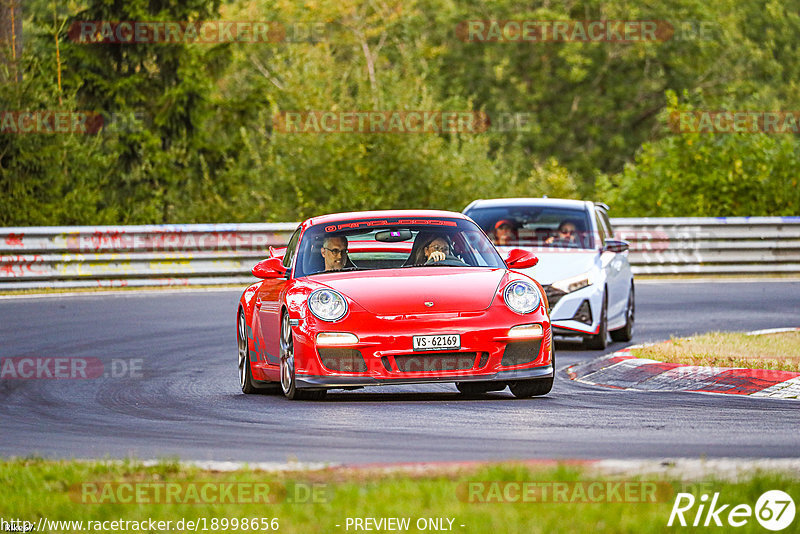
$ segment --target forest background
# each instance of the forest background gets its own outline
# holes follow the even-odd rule
[[[5,119],[21,112],[90,112],[104,116],[103,128],[94,133],[23,133],[4,122],[0,134],[0,226],[292,221],[323,213],[370,209],[425,208],[460,210],[475,198],[546,196],[606,201],[613,216],[716,216],[797,215],[800,211],[800,138],[791,123],[784,133],[708,133],[675,131],[674,114],[727,111],[800,111],[800,5],[794,0],[537,1],[499,0],[264,0],[252,1],[186,0],[3,0],[0,10],[0,109]],[[478,112],[494,118],[494,126],[479,132],[373,133],[365,132],[289,133],[276,122],[283,112],[377,111]],[[221,21],[267,21],[284,29],[283,37],[269,42],[80,42],[73,29],[85,21]],[[591,42],[581,39],[552,42],[464,38],[465,22],[506,21],[657,21],[673,30],[658,40]],[[498,128],[497,117],[522,117],[512,128]]]

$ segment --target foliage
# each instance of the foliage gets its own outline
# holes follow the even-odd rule
[[[738,133],[683,133],[645,144],[632,163],[616,176],[601,175],[598,179],[598,196],[614,208],[614,212],[628,216],[729,216],[796,215],[800,210],[800,194],[797,171],[800,166],[800,144],[793,134]],[[691,106],[678,107],[677,99],[673,93],[670,97],[671,105],[661,117],[666,121],[671,111],[692,111]]]
[[[0,110],[86,110],[103,114],[110,121],[99,135],[0,134],[0,221],[1,225],[137,223],[297,220],[317,213],[362,209],[428,207],[458,210],[475,198],[504,196],[603,197],[619,215],[745,215],[797,213],[796,136],[675,134],[665,127],[665,116],[675,109],[800,109],[799,16],[779,0],[672,0],[643,4],[632,0],[552,2],[421,0],[370,2],[351,0],[264,1],[174,0],[30,0],[26,5],[23,82],[0,86]],[[272,123],[276,113],[302,111],[435,110],[525,114],[528,127],[478,133],[284,133]],[[99,20],[195,21],[210,20],[273,21],[287,28],[287,42],[86,44],[70,39],[71,23]],[[660,20],[676,28],[670,39],[654,42],[475,42],[459,38],[458,26],[468,20]],[[325,32],[307,37],[300,31],[316,22]]]

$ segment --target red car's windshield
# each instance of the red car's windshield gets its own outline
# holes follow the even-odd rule
[[[501,268],[506,266],[495,248],[482,231],[471,221],[460,219],[429,218],[383,218],[379,220],[364,219],[312,226],[304,232],[298,247],[294,276],[300,277],[328,271],[393,269],[443,265],[448,266]]]

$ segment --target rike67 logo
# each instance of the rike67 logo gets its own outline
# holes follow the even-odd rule
[[[754,517],[763,528],[773,531],[780,531],[788,527],[794,520],[796,511],[794,502],[790,495],[780,490],[770,490],[760,495],[753,508],[748,504],[737,504],[723,503],[720,498],[720,493],[716,491],[710,499],[708,494],[701,495],[698,501],[691,493],[678,493],[671,512],[667,526],[690,526],[697,527],[722,526],[741,527],[745,525]]]

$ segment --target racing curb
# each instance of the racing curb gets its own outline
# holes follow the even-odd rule
[[[635,345],[588,362],[567,367],[566,371],[570,379],[585,384],[621,389],[648,391],[681,391],[789,399],[800,400],[800,373],[773,370],[697,366],[663,362],[635,357],[630,354],[631,350],[646,345]],[[800,328],[782,328],[749,332],[748,336],[790,331],[800,331]]]

